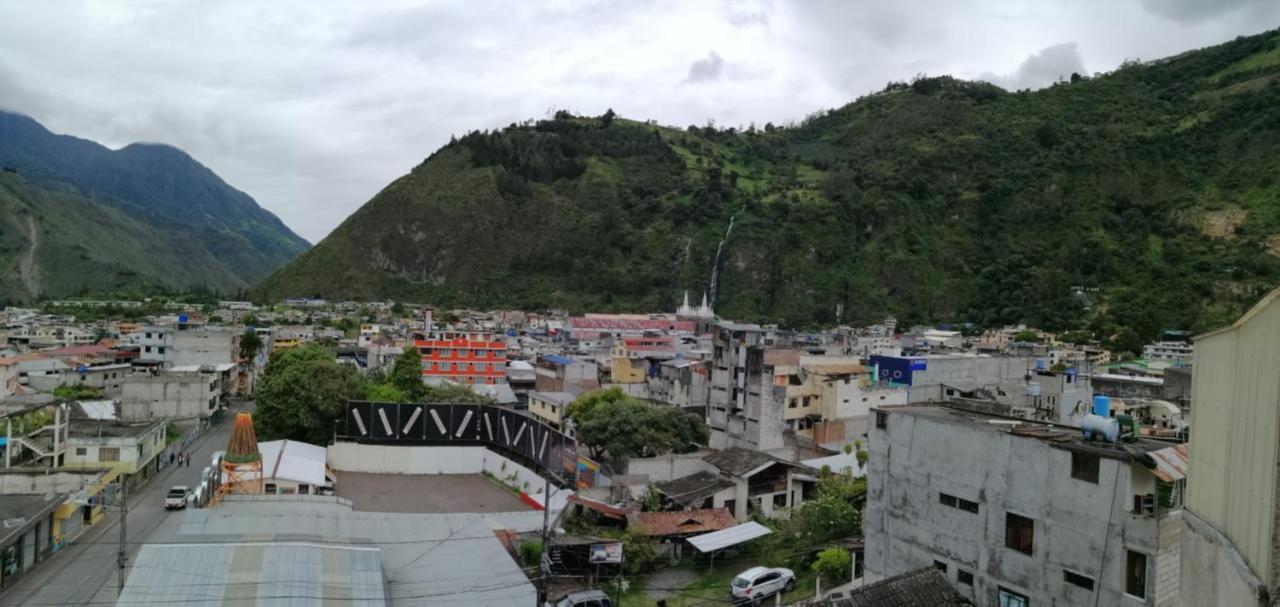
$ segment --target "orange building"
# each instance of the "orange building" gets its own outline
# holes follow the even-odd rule
[[[465,384],[506,384],[506,343],[488,332],[441,331],[430,334],[428,339],[415,341],[422,356],[422,375],[428,383],[436,384],[448,381]]]

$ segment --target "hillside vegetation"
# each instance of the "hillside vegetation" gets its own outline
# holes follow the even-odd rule
[[[113,151],[91,141],[51,133],[29,117],[0,112],[0,209],[0,263],[11,269],[0,282],[0,297],[15,301],[135,286],[175,288],[205,287],[229,293],[256,282],[309,246],[249,196],[233,188],[182,151],[165,145],[135,144]]]
[[[1050,329],[1087,328],[1108,336],[1125,327],[1146,338],[1165,328],[1203,329],[1225,322],[1280,280],[1280,35],[1272,32],[1146,64],[1130,64],[1098,77],[1079,77],[1036,92],[1008,92],[989,84],[937,77],[890,84],[885,90],[787,128],[668,128],[606,115],[592,118],[569,115],[459,137],[382,191],[318,245],[267,279],[257,290],[262,297],[399,298],[455,305],[631,310],[673,310],[682,292],[708,290],[718,245],[733,222],[720,262],[715,307],[720,316],[803,326],[872,321],[891,313],[909,321],[967,321],[986,326],[1021,321]]]

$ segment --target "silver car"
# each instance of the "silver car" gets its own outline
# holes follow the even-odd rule
[[[755,602],[780,592],[786,592],[794,589],[796,583],[794,571],[784,568],[768,568],[757,566],[744,571],[734,578],[731,584],[731,595],[736,599]]]

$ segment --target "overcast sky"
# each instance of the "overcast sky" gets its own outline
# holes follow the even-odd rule
[[[1007,88],[1040,87],[1070,73],[1108,71],[1126,59],[1154,59],[1280,26],[1280,3],[1275,0],[1041,0],[1037,1],[867,0],[725,2],[667,1],[441,2],[183,1],[148,2],[8,2],[0,5],[0,107],[30,115],[55,132],[74,134],[116,148],[138,140],[176,145],[252,196],[312,243],[319,240],[390,181],[409,170],[455,134],[548,115],[558,107],[593,115],[612,107],[622,116],[677,125],[787,123],[920,73],[988,79]]]

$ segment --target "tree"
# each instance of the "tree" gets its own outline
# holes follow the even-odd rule
[[[696,448],[697,444],[707,442],[708,432],[700,419],[675,407],[651,405],[643,401],[625,395],[617,388],[585,394],[569,405],[568,414],[577,426],[577,438],[590,448],[593,456],[598,457],[606,453],[614,457],[641,457],[672,452],[686,452]]]
[[[601,117],[602,128],[608,128],[612,124],[615,119],[617,115],[610,107]]]
[[[419,350],[414,345],[406,345],[401,354],[397,356],[387,377],[387,382],[407,398],[407,401],[395,401],[398,402],[421,402],[425,394],[426,387],[422,377],[422,358]]]
[[[248,327],[240,337],[239,346],[239,355],[242,360],[253,361],[256,359],[258,352],[263,348],[263,342],[260,336],[252,327]]]
[[[811,565],[811,569],[822,581],[825,587],[835,587],[851,580],[851,558],[848,550],[838,547],[832,547],[819,552],[816,559]]]
[[[259,440],[289,439],[324,445],[329,442],[335,421],[339,418],[344,404],[349,400],[359,398],[365,394],[363,383],[352,366],[338,364],[332,352],[317,345],[305,345],[274,352],[270,358],[255,393],[257,404],[255,422]]]
[[[1032,329],[1025,329],[1014,335],[1014,341],[1019,342],[1040,342],[1040,336],[1038,332]]]

